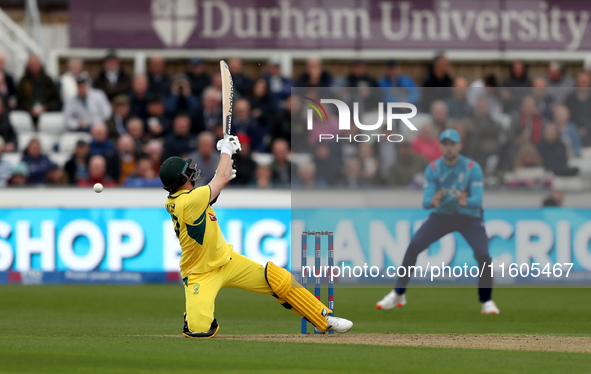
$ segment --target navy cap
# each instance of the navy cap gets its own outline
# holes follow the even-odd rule
[[[199,57],[194,57],[189,60],[189,64],[192,66],[197,66],[202,64],[205,62]]]
[[[392,59],[390,59],[386,61],[385,65],[389,67],[398,66],[399,64],[398,60]]]
[[[456,130],[450,129],[446,129],[448,130],[443,131],[440,136],[440,142],[442,142],[447,139],[452,141],[453,142],[458,143],[462,142],[459,134]]]

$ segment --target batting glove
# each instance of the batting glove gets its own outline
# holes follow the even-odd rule
[[[218,150],[231,156],[235,154],[241,150],[241,145],[238,138],[234,135],[230,135],[218,141],[216,146]]]

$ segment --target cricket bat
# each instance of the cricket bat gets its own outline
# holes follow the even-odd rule
[[[223,127],[224,137],[231,135],[232,115],[233,102],[234,90],[232,77],[229,70],[228,66],[224,60],[221,60],[220,63],[221,74],[222,88],[222,113]]]

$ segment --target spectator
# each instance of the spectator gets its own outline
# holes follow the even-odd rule
[[[218,71],[212,75],[212,81],[210,87],[216,88],[217,90],[221,92],[222,90],[222,86],[221,73]]]
[[[562,191],[556,190],[552,190],[550,194],[547,198],[544,199],[543,203],[543,207],[562,207],[563,203],[564,194]]]
[[[377,104],[381,98],[381,92],[371,87],[378,87],[377,81],[366,73],[366,64],[361,60],[353,60],[350,66],[350,72],[344,79],[343,86],[348,88],[350,97],[348,101],[353,102],[358,102],[362,107],[365,112],[370,111],[376,111],[378,108]]]
[[[171,81],[169,77],[165,71],[165,62],[163,57],[159,55],[154,55],[148,59],[148,87],[149,95],[157,95],[165,97],[170,93],[171,85]],[[188,94],[190,91],[190,86],[186,93]]]
[[[339,180],[342,168],[340,157],[336,157],[335,146],[327,143],[319,143],[314,150],[314,164],[316,167],[316,180],[318,187],[323,188],[335,185]]]
[[[321,59],[314,57],[310,58],[306,61],[306,66],[305,71],[298,80],[297,86],[302,87],[331,87],[333,82],[333,78],[331,74],[323,69]]]
[[[441,100],[437,100],[432,102],[430,109],[430,114],[432,119],[432,123],[436,128],[438,133],[442,132],[446,129],[452,127],[452,121],[448,117],[448,110],[447,106],[445,102]]]
[[[452,95],[446,101],[448,109],[449,117],[454,120],[461,120],[470,117],[472,114],[472,108],[467,99],[468,87],[468,82],[465,78],[461,77],[457,77],[454,82],[454,85],[452,89]]]
[[[221,93],[222,92],[213,87],[208,87],[203,94],[203,105],[197,111],[193,122],[192,131],[195,134],[199,134],[200,132],[205,130],[210,131],[214,131],[214,128],[217,124],[222,123],[222,109],[221,104],[222,98]]]
[[[539,167],[543,166],[543,160],[538,151],[536,147],[531,142],[526,142],[520,147],[516,158],[514,164],[514,170],[519,170],[523,168],[530,168]]]
[[[91,157],[98,154],[103,156],[105,159],[109,159],[116,151],[115,147],[113,143],[108,137],[108,131],[107,126],[103,123],[99,122],[91,126],[90,132],[92,139],[90,143],[90,149],[89,153]]]
[[[345,162],[343,170],[343,178],[342,187],[350,189],[357,189],[363,187],[367,187],[370,182],[362,177],[362,168],[360,160],[356,157],[349,157]]]
[[[162,183],[158,175],[154,172],[154,167],[150,158],[146,156],[142,156],[138,158],[134,172],[130,175],[129,175],[124,184],[125,187],[143,188],[146,187],[162,187]]]
[[[107,174],[115,181],[119,184],[124,184],[128,176],[135,171],[137,158],[135,151],[135,146],[133,138],[128,134],[124,134],[118,140],[116,146],[116,152],[110,157],[106,159],[107,163]]]
[[[29,172],[27,164],[23,162],[18,163],[12,170],[12,176],[8,182],[8,186],[26,186],[29,182]]]
[[[232,75],[233,83],[235,91],[241,96],[250,96],[252,89],[253,85],[253,81],[247,76],[243,72],[243,67],[242,60],[238,58],[232,58],[228,60],[228,66],[229,70]]]
[[[121,67],[121,63],[114,51],[110,51],[105,57],[103,61],[103,68],[94,81],[94,87],[104,91],[110,101],[112,101],[117,95],[127,95],[131,88],[131,78]]]
[[[191,89],[190,84],[186,76],[182,75],[176,75],[172,82],[171,89],[171,93],[165,100],[165,110],[167,117],[172,118],[177,113],[188,113],[190,117],[194,117],[200,106],[199,99],[191,94]]]
[[[528,75],[528,69],[526,64],[521,60],[514,60],[511,64],[509,76],[502,82],[501,98],[503,102],[504,112],[509,114],[513,113],[519,109],[519,104],[527,93],[527,88],[532,86],[532,82]]]
[[[291,147],[294,144],[300,147],[305,145],[307,136],[305,114],[300,113],[301,105],[300,97],[296,97],[289,95],[286,100],[284,108],[279,110],[274,116],[270,131],[271,139],[271,144],[277,139],[282,139],[287,140]],[[292,128],[292,114],[294,117],[294,125]],[[294,138],[292,143],[292,137]],[[297,123],[300,125],[295,125]]]
[[[192,152],[195,147],[195,137],[190,132],[191,127],[190,118],[185,114],[179,114],[174,119],[172,132],[166,136],[164,143],[164,160],[172,156],[179,156],[183,157]]]
[[[264,78],[260,78],[255,81],[253,87],[252,96],[249,100],[253,117],[255,118],[266,127],[270,127],[273,118],[277,110],[278,105],[273,96],[268,89],[267,82]]]
[[[66,163],[64,168],[68,179],[69,183],[73,185],[77,185],[79,181],[86,180],[88,176],[88,168],[90,148],[89,144],[83,140],[79,140],[76,144],[73,155]]]
[[[153,139],[148,142],[144,148],[144,153],[151,159],[155,174],[158,175],[159,173],[160,167],[164,160],[163,155],[163,147],[162,142],[158,140]]]
[[[252,144],[252,150],[262,152],[266,150],[266,137],[268,133],[268,129],[264,127],[261,123],[252,116],[249,102],[245,99],[240,99],[235,102],[233,112],[232,125],[236,134],[243,133],[250,137]]]
[[[562,65],[555,61],[549,63],[547,73],[546,81],[549,88],[549,94],[555,102],[559,103],[563,103],[566,98],[573,90],[575,83],[572,78],[565,74],[564,70]]]
[[[499,174],[512,171],[514,170],[515,162],[523,145],[527,144],[531,144],[531,135],[530,130],[524,127],[517,127],[512,135],[508,137],[508,141],[503,145],[499,154],[499,161],[496,169]]]
[[[2,138],[4,142],[4,151],[9,152],[15,152],[17,149],[17,135],[10,121],[10,118],[5,110],[4,106],[4,102],[0,100],[0,138]]]
[[[281,187],[289,187],[291,183],[291,162],[289,161],[290,151],[288,142],[282,139],[277,139],[272,145],[272,152],[274,159],[271,165],[271,168],[273,176],[273,185]]]
[[[544,123],[543,117],[538,111],[535,100],[532,96],[525,96],[522,101],[520,113],[512,128],[522,127],[527,128],[533,142],[533,143],[538,144],[541,138],[542,130]]]
[[[488,100],[486,96],[481,96],[478,100],[475,107],[474,114],[471,118],[471,129],[475,138],[477,141],[471,153],[466,155],[478,162],[485,170],[487,160],[490,156],[497,155],[501,148],[501,143],[504,139],[502,126],[492,118],[488,109]]]
[[[584,72],[580,72],[577,77],[577,87],[573,92],[569,94],[564,103],[569,108],[571,116],[571,120],[577,125],[582,136],[584,146],[591,146],[591,94],[590,79],[588,74]]]
[[[201,179],[195,184],[201,186],[206,185],[212,180],[215,175],[220,158],[219,152],[216,151],[215,144],[215,136],[210,131],[204,131],[199,134],[197,138],[197,150],[188,156],[197,164],[197,166],[201,171]]]
[[[65,73],[60,76],[59,81],[59,87],[62,101],[65,103],[69,99],[75,97],[78,93],[78,84],[77,79],[79,75],[83,72],[83,60],[76,58],[70,58],[67,64],[67,69]]]
[[[111,107],[104,92],[100,90],[94,89],[91,86],[90,78],[85,71],[76,77],[77,87],[77,94],[73,97],[69,98],[65,103],[64,111],[64,115],[67,128],[71,131],[88,131],[93,124],[106,121],[112,114]]]
[[[115,187],[116,183],[112,180],[110,176],[106,174],[106,162],[104,157],[100,155],[94,155],[89,159],[88,175],[86,179],[78,181],[78,186],[83,187],[91,187],[97,183],[101,183],[105,187]]]
[[[188,69],[185,74],[188,78],[190,82],[192,96],[193,95],[196,97],[201,97],[206,88],[211,84],[211,78],[210,74],[206,71],[204,63],[202,59],[198,57],[194,57],[189,60],[189,64]]]
[[[60,97],[56,86],[53,81],[45,72],[41,64],[39,57],[32,54],[29,58],[25,74],[19,83],[18,96],[18,102],[21,109],[29,112],[36,123],[40,115],[46,111],[57,110],[60,108]]]
[[[255,172],[255,177],[250,183],[249,187],[253,187],[259,189],[269,189],[274,187],[271,167],[268,165],[258,165]]]
[[[134,76],[132,84],[132,90],[129,96],[130,108],[130,112],[132,116],[139,117],[147,125],[148,115],[147,109],[149,96],[148,95],[148,80],[146,75],[142,74],[139,74]]]
[[[388,181],[390,185],[399,186],[411,186],[417,188],[421,187],[420,180],[423,178],[416,177],[423,173],[428,164],[427,160],[423,157],[419,155],[413,154],[411,143],[404,141],[397,144],[396,148],[397,152],[397,158],[394,164],[391,166]]]
[[[371,185],[375,184],[379,177],[379,162],[374,156],[374,151],[373,146],[369,143],[360,143],[358,147],[358,153],[359,159],[361,163],[362,175],[363,179],[367,181]]]
[[[581,155],[582,141],[577,127],[574,123],[570,122],[570,111],[565,105],[559,104],[554,107],[553,114],[553,122],[558,126],[562,140],[566,143],[569,150],[569,157],[580,157]]]
[[[548,93],[546,80],[542,78],[536,78],[533,82],[532,91],[532,96],[535,100],[538,111],[543,117],[546,122],[552,118],[552,108],[555,104],[554,100]]]
[[[256,162],[252,159],[250,138],[244,134],[239,134],[238,136],[242,149],[234,157],[236,173],[236,178],[232,182],[233,185],[245,186],[250,184],[254,177],[257,166]]]
[[[8,182],[11,177],[12,173],[12,166],[9,161],[2,158],[2,154],[4,153],[5,149],[5,145],[4,141],[2,137],[0,137],[0,187],[6,187]]]
[[[125,95],[118,95],[111,100],[112,114],[110,118],[106,122],[108,130],[108,136],[112,141],[116,141],[120,136],[126,133],[126,129],[125,125],[128,120],[130,116],[130,106],[129,97]]]
[[[14,79],[5,69],[6,62],[5,59],[5,55],[0,51],[0,98],[3,102],[8,111],[9,110],[16,109],[17,105],[17,92]]]
[[[559,129],[555,124],[550,123],[545,126],[542,139],[538,145],[538,149],[543,161],[545,169],[551,171],[556,175],[572,175],[576,174],[576,169],[569,168],[567,164],[567,150],[565,145],[560,136]]]
[[[47,185],[52,186],[64,186],[68,185],[68,179],[65,173],[64,169],[60,168],[58,165],[52,164],[46,175]]]
[[[401,73],[401,68],[397,60],[387,60],[385,67],[385,75],[379,80],[378,85],[382,88],[383,102],[406,102],[418,105],[420,98],[420,93],[414,81],[408,76]]]
[[[453,86],[453,81],[450,75],[449,76],[450,65],[449,61],[445,55],[441,54],[436,57],[433,60],[428,73],[423,82],[423,90],[421,107],[426,111],[430,108],[432,102],[436,100],[444,100],[449,97],[451,92],[449,88]]]
[[[297,188],[306,189],[312,189],[317,187],[316,178],[316,168],[313,162],[307,161],[297,165],[297,178],[294,182],[293,186]]]
[[[468,101],[474,108],[479,97],[485,96],[487,99],[490,116],[494,119],[500,118],[503,114],[503,107],[500,95],[500,90],[498,86],[497,79],[494,74],[488,74],[483,79],[479,79],[471,84],[468,94]]]
[[[45,184],[47,181],[46,177],[47,173],[53,165],[48,156],[42,153],[40,141],[36,138],[33,138],[29,143],[26,149],[24,150],[21,162],[26,163],[29,173],[29,183],[36,185]]]
[[[160,96],[154,96],[148,101],[147,110],[148,116],[147,126],[148,132],[152,138],[159,138],[163,137],[172,131],[172,127],[171,120],[165,114],[165,108],[163,100]]]
[[[431,123],[425,123],[419,130],[418,136],[413,139],[412,144],[413,151],[414,153],[423,157],[429,162],[431,162],[442,156],[439,142],[436,131]]]
[[[149,135],[145,133],[143,123],[140,118],[135,117],[131,117],[128,121],[126,125],[127,134],[131,135],[134,141],[134,151],[137,156],[141,155],[143,153],[143,149],[149,139]]]
[[[277,57],[272,57],[268,63],[267,71],[263,75],[263,79],[267,80],[268,89],[281,108],[286,100],[291,94],[291,89],[293,86],[293,82],[288,78],[284,77],[281,73],[280,59]]]

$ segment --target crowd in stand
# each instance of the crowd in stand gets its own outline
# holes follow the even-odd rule
[[[235,93],[232,125],[242,144],[242,151],[234,157],[238,176],[231,185],[257,188],[296,187],[305,188],[387,186],[422,186],[421,175],[428,163],[441,156],[437,134],[450,127],[458,130],[464,142],[463,153],[481,163],[487,176],[502,181],[505,174],[527,167],[540,167],[555,175],[575,175],[578,171],[567,164],[570,158],[581,156],[581,150],[591,145],[591,84],[588,72],[581,71],[574,80],[565,74],[558,63],[550,63],[545,76],[531,77],[524,61],[513,61],[508,77],[487,76],[474,82],[450,75],[450,62],[443,54],[432,61],[428,74],[419,85],[403,72],[397,60],[385,61],[383,76],[370,76],[363,61],[353,61],[346,76],[336,77],[316,58],[307,59],[304,73],[293,80],[282,75],[279,60],[271,58],[261,77],[244,74],[241,59],[229,59],[228,64],[233,77]],[[5,56],[0,53],[0,185],[68,185],[91,186],[98,181],[106,186],[159,187],[158,169],[163,160],[174,155],[192,158],[202,171],[199,183],[206,184],[214,175],[219,156],[215,148],[216,141],[222,137],[221,80],[219,73],[209,74],[201,58],[190,59],[185,72],[171,77],[166,72],[166,61],[160,56],[150,56],[146,74],[132,76],[123,69],[115,52],[105,55],[100,73],[94,77],[85,72],[84,61],[75,58],[68,62],[66,71],[56,82],[46,74],[38,56],[30,56],[24,75],[17,83],[4,69]],[[369,106],[378,101],[390,102],[403,101],[415,104],[424,115],[419,131],[401,142],[317,143],[305,131],[301,98],[290,95],[293,87],[333,87],[336,92]],[[67,132],[88,134],[77,141],[70,158],[60,166],[42,151],[42,132],[24,144],[11,124],[9,111],[28,111],[36,127],[43,112],[62,111]],[[309,153],[297,164],[292,181],[290,154],[295,143],[307,145],[297,153]],[[2,158],[2,153],[14,153],[23,148],[20,163],[12,165]],[[531,185],[532,181],[512,180],[511,185]],[[356,87],[355,94],[339,88]],[[298,117],[298,126],[291,122]]]

